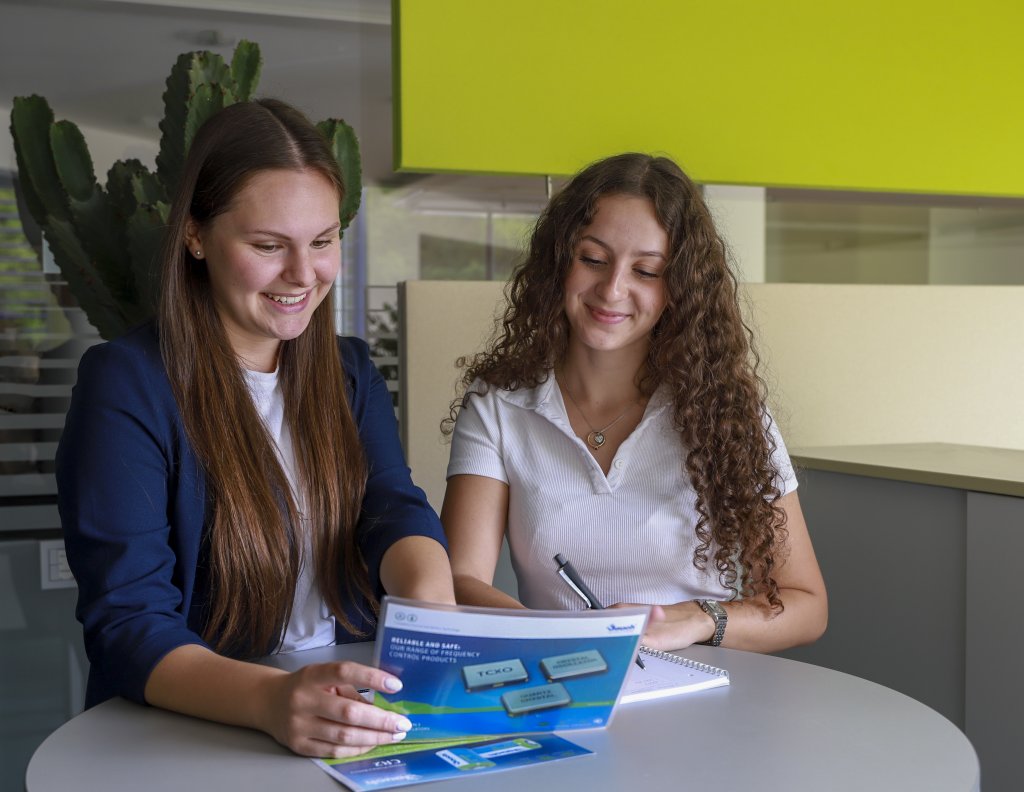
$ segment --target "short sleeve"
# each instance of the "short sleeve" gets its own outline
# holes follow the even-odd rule
[[[476,381],[471,387],[457,418],[452,440],[447,477],[465,474],[482,476],[508,483],[501,440],[501,423],[502,403],[495,388],[485,386]]]

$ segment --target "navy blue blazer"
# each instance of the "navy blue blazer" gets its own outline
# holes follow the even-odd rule
[[[86,707],[118,695],[143,703],[145,684],[154,666],[171,650],[186,644],[206,645],[200,636],[209,594],[202,553],[207,524],[205,475],[189,443],[165,370],[154,325],[146,325],[115,341],[94,346],[82,358],[56,460],[59,507],[69,562],[79,587],[77,615],[83,626],[90,667]],[[384,553],[397,539],[422,534],[445,544],[439,520],[422,491],[413,485],[400,444],[391,400],[384,381],[371,361],[365,341],[339,337],[339,348],[347,383],[347,394],[367,460],[368,480],[357,534],[372,586],[380,596],[379,567]],[[372,633],[374,625],[358,613],[369,611],[365,602],[349,608],[354,625]],[[338,643],[362,639],[337,628]]]

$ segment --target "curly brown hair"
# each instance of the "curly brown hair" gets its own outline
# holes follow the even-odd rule
[[[646,363],[637,374],[637,385],[646,397],[663,385],[671,392],[675,426],[687,450],[682,468],[694,485],[698,516],[693,564],[706,570],[710,551],[721,583],[743,597],[764,595],[771,610],[780,613],[783,607],[774,573],[787,537],[784,511],[778,506],[780,474],[772,459],[777,446],[767,430],[772,420],[765,405],[767,389],[757,370],[759,362],[752,333],[741,317],[737,281],[727,262],[726,248],[698,186],[669,158],[627,152],[597,162],[583,169],[552,199],[535,224],[526,259],[516,268],[506,289],[507,309],[486,350],[470,358],[460,358],[462,397],[456,399],[442,429],[450,434],[458,410],[472,394],[473,381],[508,390],[533,387],[544,381],[566,353],[570,326],[564,312],[564,285],[583,231],[593,221],[600,198],[611,194],[647,197],[668,237],[668,263],[663,273],[668,303],[653,330]]]

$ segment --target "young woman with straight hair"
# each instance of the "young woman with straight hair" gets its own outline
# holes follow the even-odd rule
[[[88,351],[82,360],[57,458],[59,501],[69,561],[80,588],[78,611],[91,664],[87,706],[117,695],[199,717],[262,729],[299,754],[344,756],[404,737],[408,720],[365,703],[356,689],[398,690],[401,681],[379,670],[347,662],[316,665],[291,673],[242,660],[372,637],[377,599],[384,593],[452,603],[452,581],[440,524],[421,490],[412,485],[398,440],[391,399],[363,341],[335,336],[331,291],[340,265],[339,206],[346,186],[324,138],[300,112],[280,101],[260,100],[228,106],[203,125],[191,146],[170,215],[163,255],[162,288],[157,321]]]

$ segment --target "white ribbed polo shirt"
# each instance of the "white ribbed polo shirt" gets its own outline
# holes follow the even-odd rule
[[[678,433],[673,429],[669,395],[661,389],[651,398],[639,425],[620,447],[606,476],[582,440],[574,434],[554,376],[535,388],[508,391],[490,388],[484,396],[472,395],[460,412],[454,432],[447,475],[472,474],[496,479],[509,485],[507,533],[521,601],[530,608],[581,609],[583,603],[556,573],[555,553],[569,559],[605,607],[618,602],[669,604],[700,598],[727,600],[731,596],[714,571],[700,572],[693,563],[696,494],[683,469],[685,451]],[[773,459],[781,473],[780,489],[784,495],[798,486],[788,454],[773,420],[770,430],[778,448]],[[483,390],[478,382],[470,390]]]

